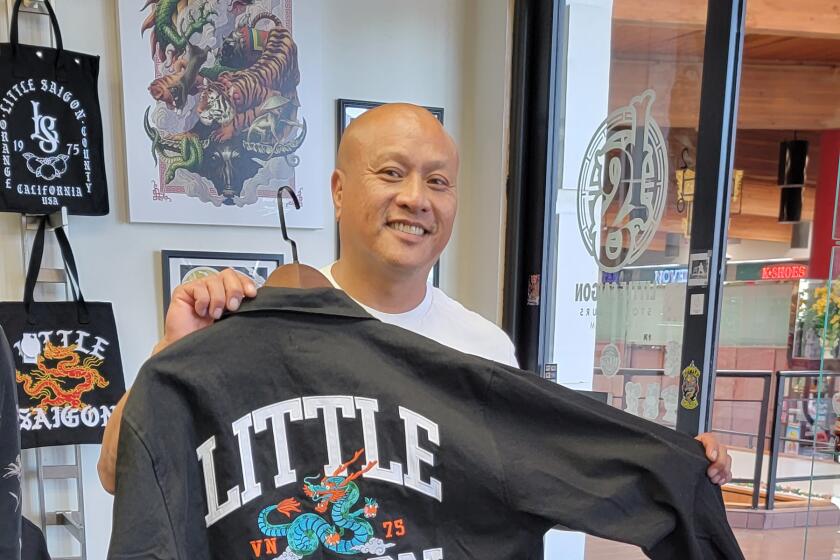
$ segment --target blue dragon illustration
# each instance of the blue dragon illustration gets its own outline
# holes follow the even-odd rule
[[[303,513],[284,525],[270,522],[269,517],[275,510],[291,519],[292,513],[301,513],[301,504],[292,497],[263,509],[258,516],[259,529],[267,536],[286,538],[288,545],[286,553],[279,558],[296,560],[313,554],[322,546],[327,550],[337,554],[349,556],[365,553],[383,554],[387,548],[395,546],[375,537],[373,527],[365,520],[377,516],[379,506],[375,499],[366,498],[364,507],[351,512],[354,505],[359,501],[361,494],[358,486],[354,481],[376,465],[376,461],[370,462],[362,470],[348,475],[348,468],[360,458],[364,450],[356,451],[353,458],[339,467],[331,476],[314,476],[305,478],[303,490],[307,497],[314,502],[317,513]],[[332,524],[318,514],[324,514],[329,508]]]

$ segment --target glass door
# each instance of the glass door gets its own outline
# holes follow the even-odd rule
[[[549,243],[553,272],[545,331],[544,376],[637,416],[674,428],[679,408],[698,408],[698,390],[680,390],[682,376],[695,380],[700,375],[696,368],[681,368],[683,329],[687,284],[709,281],[709,261],[689,254],[689,238],[695,192],[695,175],[708,3],[704,0],[669,0],[665,3],[635,0],[569,0],[563,1],[555,68],[553,163],[554,222]],[[546,558],[582,559],[645,558],[638,549],[577,534],[554,531],[546,539]]]
[[[726,252],[727,271],[723,288],[720,337],[717,350],[717,378],[711,427],[731,451],[735,481],[724,489],[730,522],[748,558],[777,559],[788,558],[829,559],[840,555],[840,464],[838,460],[840,397],[838,335],[840,331],[838,267],[833,248],[840,236],[835,229],[838,159],[840,155],[840,30],[838,14],[832,2],[808,1],[787,4],[758,0],[748,0],[734,160],[735,175],[739,182],[731,196]],[[771,379],[772,391],[766,391],[765,381]]]
[[[822,238],[813,240],[812,261],[813,277],[803,292],[803,300],[800,308],[803,328],[818,335],[819,373],[810,399],[802,401],[804,405],[811,405],[809,417],[812,418],[810,434],[801,444],[810,457],[810,470],[801,485],[807,498],[807,521],[805,525],[803,558],[812,558],[829,548],[835,556],[840,548],[840,427],[840,130],[831,130],[820,135],[820,160],[815,199],[829,202],[832,194],[835,204],[827,204],[827,209],[819,208],[814,215],[814,235]],[[827,260],[829,265],[826,275],[824,267]]]
[[[622,0],[598,2],[568,0],[565,15],[564,73],[559,80],[557,101],[562,118],[556,132],[562,137],[555,154],[556,217],[554,303],[546,360],[557,381],[573,388],[594,391],[613,405],[667,425],[674,425],[676,395],[670,388],[675,386],[680,359],[685,290],[689,278],[688,229],[691,219],[705,34],[706,2],[702,0],[681,0],[669,3],[673,10],[661,11],[651,3]],[[704,277],[703,263],[695,263],[696,278]]]
[[[708,409],[696,417],[732,449],[734,482],[723,489],[729,520],[748,558],[840,558],[840,222],[836,208],[840,156],[840,15],[834,2],[748,0],[742,45],[731,40],[737,28],[718,13],[730,3],[699,0],[560,0],[553,69],[550,150],[551,200],[546,227],[549,266],[544,267],[546,294],[541,355],[542,375],[635,415],[673,428],[692,411]],[[644,558],[639,550],[574,534],[554,532],[547,538],[547,558]],[[737,112],[722,127],[719,146],[710,146],[708,114],[709,88],[726,80],[733,83]],[[691,361],[698,316],[707,324],[706,364]],[[740,66],[740,91],[724,57],[704,57],[727,40]],[[711,175],[730,177],[730,183],[715,186],[716,207],[704,203]],[[692,249],[715,233],[714,254]],[[699,298],[697,286],[708,286],[707,299]],[[693,380],[710,380],[703,392]]]

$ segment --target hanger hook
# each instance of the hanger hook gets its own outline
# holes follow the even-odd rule
[[[292,248],[293,263],[299,264],[296,242],[289,237],[287,231],[287,227],[285,217],[285,213],[282,195],[284,191],[288,193],[292,200],[296,209],[300,209],[300,202],[294,190],[289,186],[283,186],[278,189],[277,194],[277,203],[281,226],[282,235],[285,241],[289,242]]]
[[[686,147],[685,146],[681,152],[682,167],[680,168],[684,170],[689,168],[689,165],[687,161],[687,156],[690,150]]]

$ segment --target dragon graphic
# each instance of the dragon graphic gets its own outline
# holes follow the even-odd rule
[[[211,6],[208,0],[204,0],[199,6],[197,15],[192,11],[187,12],[186,16],[183,15],[188,7],[189,0],[147,0],[141,11],[154,6],[141,27],[141,35],[151,28],[151,49],[153,57],[166,58],[173,61],[183,54],[193,34],[201,32],[207,24],[212,24],[211,16],[218,14]]]
[[[150,93],[155,100],[165,103],[169,109],[183,109],[189,95],[197,92],[200,84],[197,79],[200,67],[207,60],[207,52],[200,49],[191,44],[187,48],[187,52],[172,64],[172,72],[155,79],[148,88]]]
[[[375,538],[373,528],[366,520],[377,516],[379,506],[375,499],[365,497],[365,505],[361,508],[351,512],[354,505],[359,501],[361,494],[358,486],[354,481],[376,465],[376,461],[370,462],[362,469],[352,474],[348,474],[349,467],[359,460],[365,449],[357,451],[353,458],[336,469],[331,476],[314,476],[305,478],[303,491],[314,504],[316,513],[302,513],[288,523],[276,524],[269,521],[269,516],[276,511],[290,519],[293,513],[301,513],[301,505],[295,498],[289,498],[263,509],[258,516],[258,525],[263,534],[269,537],[287,538],[287,548],[280,560],[297,560],[315,554],[320,547],[339,555],[352,556],[367,553],[381,554],[394,545]],[[321,516],[329,510],[331,522]]]
[[[166,165],[165,182],[172,182],[178,169],[201,172],[205,159],[205,153],[215,142],[210,138],[202,138],[195,132],[183,133],[166,137],[152,125],[149,118],[151,108],[147,108],[144,119],[144,128],[152,143],[152,151],[156,165],[159,158]],[[245,154],[255,158],[265,160],[275,157],[285,157],[290,159],[293,164],[297,164],[297,158],[292,157],[302,144],[306,136],[306,124],[305,119],[301,126],[302,130],[300,134],[292,139],[269,144],[256,142],[242,141],[240,154]],[[225,183],[219,191],[225,191],[230,190],[231,185]],[[238,162],[229,162],[233,165]]]
[[[166,55],[165,63],[157,61],[158,75],[149,86],[149,92],[158,105],[147,109],[144,118],[144,129],[150,141],[154,162],[161,167],[163,185],[173,184],[179,169],[197,175],[181,175],[178,182],[197,185],[203,178],[211,183],[222,204],[233,205],[241,198],[244,185],[272,160],[282,158],[288,173],[301,162],[296,153],[303,144],[307,134],[306,121],[298,116],[299,102],[297,91],[300,80],[296,42],[279,17],[270,11],[241,13],[255,6],[249,0],[147,0],[144,10],[154,4],[154,10],[144,22],[142,32],[152,28],[153,56]],[[213,24],[210,45],[200,47],[190,42],[192,35],[199,32],[207,39],[204,25]],[[210,16],[226,9],[236,18],[227,20],[232,27],[217,28]],[[173,121],[182,125],[175,129]]]
[[[37,407],[46,408],[53,406],[67,406],[78,409],[86,407],[82,399],[83,395],[97,388],[107,387],[110,383],[96,370],[104,361],[91,355],[82,361],[75,345],[65,346],[56,346],[48,342],[45,346],[42,354],[38,356],[36,368],[29,373],[16,372],[16,381],[21,383],[26,394],[35,399],[42,399]],[[67,382],[77,382],[71,388],[64,388]],[[53,368],[47,365],[47,361],[57,361]]]

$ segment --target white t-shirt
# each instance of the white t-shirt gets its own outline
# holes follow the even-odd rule
[[[400,327],[431,339],[439,343],[464,353],[481,357],[511,366],[518,367],[513,344],[507,335],[496,325],[478,314],[467,309],[440,290],[428,283],[425,297],[417,307],[404,313],[395,314],[378,311],[358,302],[369,314],[383,322]],[[342,289],[332,275],[332,264],[319,270],[337,289]]]

